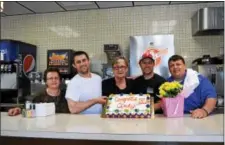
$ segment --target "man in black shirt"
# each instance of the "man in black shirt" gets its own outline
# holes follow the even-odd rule
[[[126,78],[126,77],[128,70],[128,61],[123,57],[118,57],[113,61],[112,65],[113,69],[114,77],[103,81],[102,84],[102,95],[105,96],[109,96],[111,94],[122,94],[120,93],[127,94],[132,93],[133,88],[133,84],[134,80]]]
[[[154,97],[155,106],[154,106],[156,113],[161,113],[160,99],[157,95],[159,94],[159,89],[160,85],[164,83],[166,80],[162,77],[154,72],[154,68],[155,64],[153,57],[148,50],[142,55],[142,57],[139,62],[143,75],[140,76],[136,78],[134,82],[134,86],[133,90],[135,94],[139,94],[140,93],[144,94],[148,93]]]

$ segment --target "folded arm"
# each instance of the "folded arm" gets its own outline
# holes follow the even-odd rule
[[[83,111],[87,109],[96,104],[105,104],[106,102],[106,98],[105,96],[101,96],[101,97],[94,98],[87,101],[82,101],[84,102],[78,101],[74,101],[68,98],[67,100],[68,102],[69,109],[72,114],[78,114]]]
[[[72,114],[78,114],[83,111],[89,108],[97,103],[98,102],[94,99],[93,99],[86,101],[83,102],[79,101],[74,101],[70,99],[67,99],[68,103],[68,105],[69,109]]]

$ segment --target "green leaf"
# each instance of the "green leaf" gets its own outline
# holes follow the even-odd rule
[[[146,109],[146,112],[149,113],[150,111],[150,109]]]
[[[129,113],[130,112],[129,109],[125,109],[124,112]]]

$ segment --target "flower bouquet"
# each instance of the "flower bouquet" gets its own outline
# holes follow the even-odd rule
[[[183,87],[179,82],[173,81],[175,82],[166,82],[160,86],[159,90],[160,96],[160,97],[162,100],[161,106],[164,114],[167,117],[182,117],[184,113],[184,98],[181,94]]]

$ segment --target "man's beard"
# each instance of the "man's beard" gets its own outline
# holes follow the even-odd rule
[[[81,66],[80,69],[80,73],[83,74],[87,74],[89,70],[89,68],[85,65],[86,66]],[[87,68],[83,70],[83,67],[85,67]]]
[[[152,71],[154,70],[150,70],[146,72],[143,70],[143,74],[146,75],[150,75],[155,72]]]
[[[84,75],[87,74],[88,74],[89,70],[88,72],[88,68],[86,71],[80,71],[79,73]]]

